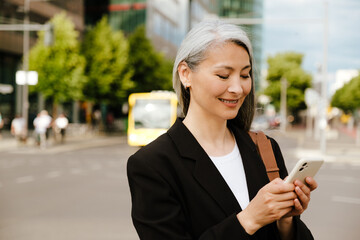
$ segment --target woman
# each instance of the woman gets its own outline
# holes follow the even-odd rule
[[[297,181],[293,184],[284,183],[279,177],[269,183],[264,165],[248,133],[254,114],[254,87],[251,43],[245,33],[239,27],[214,20],[209,20],[201,23],[189,32],[178,51],[173,70],[173,84],[185,116],[178,119],[168,132],[130,157],[128,163],[128,176],[132,199],[132,216],[134,225],[141,239],[167,240],[182,239],[219,239],[224,240],[239,239],[313,239],[311,233],[298,216],[306,209],[310,199],[310,192],[318,186],[312,178],[307,178],[307,186]],[[271,138],[273,150],[282,179],[288,175],[278,144]]]

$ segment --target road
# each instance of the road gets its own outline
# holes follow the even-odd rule
[[[114,137],[110,139],[95,141],[89,141],[84,143],[50,148],[43,151],[32,147],[0,152],[0,235],[0,239],[9,240],[33,240],[38,239],[66,240],[107,239],[138,239],[132,225],[130,217],[130,199],[125,169],[128,156],[137,149],[126,146],[123,138]]]
[[[14,148],[0,148],[0,239],[9,240],[37,240],[42,239],[61,240],[114,239],[129,240],[138,239],[130,219],[130,198],[126,175],[126,163],[128,156],[138,149],[127,146],[124,137],[108,137],[86,141],[70,142],[62,146],[54,146],[44,150],[37,149],[33,146]],[[331,154],[325,156],[326,161],[317,177],[319,188],[312,195],[311,203],[308,210],[303,214],[302,218],[313,232],[315,239],[323,240],[352,239],[360,239],[360,229],[357,224],[360,213],[360,154],[355,147],[348,144],[334,153],[332,142],[329,150]],[[295,165],[296,159],[304,155],[316,153],[313,144],[296,135],[281,134],[273,131],[272,135],[278,140],[281,147],[289,170]],[[335,145],[346,144],[342,142]]]

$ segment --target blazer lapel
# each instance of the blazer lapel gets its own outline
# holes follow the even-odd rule
[[[168,133],[175,144],[181,156],[184,158],[190,159],[195,162],[193,173],[194,177],[198,182],[210,195],[218,204],[221,209],[225,212],[227,216],[232,214],[241,210],[240,206],[227,184],[211,160],[195,138],[182,122],[182,119],[178,119],[168,132]]]
[[[258,153],[255,145],[246,131],[239,129],[235,127],[231,127],[231,129],[235,135],[242,159],[246,177],[249,194],[249,199],[252,200],[256,195],[260,188],[261,188],[269,182],[266,172],[266,169],[263,162]]]

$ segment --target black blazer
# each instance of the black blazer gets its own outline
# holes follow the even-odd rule
[[[127,168],[128,177],[132,200],[132,217],[134,225],[141,239],[148,240],[177,240],[204,239],[209,240],[214,239],[223,240],[262,239],[280,239],[275,222],[260,229],[252,236],[248,235],[239,222],[236,216],[242,209],[227,184],[209,157],[179,118],[174,125],[167,132],[148,145],[142,148],[129,158]],[[259,189],[269,182],[264,164],[258,154],[255,146],[247,132],[236,127],[230,127],[235,137],[242,157],[246,176],[250,200],[255,197]],[[270,138],[282,179],[288,175],[281,152],[277,143]],[[297,236],[299,240],[313,239],[311,233],[299,218],[294,218]]]

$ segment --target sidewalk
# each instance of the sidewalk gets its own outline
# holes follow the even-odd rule
[[[353,135],[351,135],[344,131],[340,130],[334,131],[332,135],[332,139],[326,139],[326,150],[324,154],[321,150],[320,139],[315,139],[312,137],[307,137],[305,128],[294,128],[288,130],[284,133],[277,131],[275,132],[274,137],[288,138],[296,141],[297,143],[296,149],[294,149],[294,155],[299,158],[304,157],[320,157],[329,162],[355,162],[360,164],[360,146],[356,145],[356,141]]]
[[[2,138],[0,140],[0,153],[6,151],[13,151],[17,150],[22,151],[33,151],[38,152],[55,154],[56,153],[69,151],[88,148],[101,146],[105,146],[115,144],[119,144],[126,143],[127,139],[125,135],[121,134],[108,135],[99,133],[97,134],[93,133],[89,133],[73,136],[67,136],[65,141],[63,144],[56,142],[51,135],[47,142],[47,147],[44,149],[40,149],[40,147],[36,145],[35,140],[30,133],[26,144],[19,144],[13,136],[11,136],[9,132],[3,130],[2,134]]]

